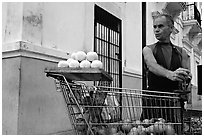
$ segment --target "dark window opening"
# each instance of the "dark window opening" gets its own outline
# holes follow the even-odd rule
[[[99,61],[100,59],[102,61],[104,66],[104,70],[110,74],[112,76],[113,80],[110,86],[115,87],[122,87],[122,55],[121,34],[121,20],[116,17],[103,9],[96,5],[95,6],[95,11],[94,30],[94,51],[98,53],[99,57]]]

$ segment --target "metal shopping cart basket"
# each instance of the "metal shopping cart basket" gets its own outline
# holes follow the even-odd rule
[[[103,135],[111,134],[120,135],[124,134],[131,135],[136,135],[165,134],[169,135],[176,134],[183,134],[183,130],[182,109],[180,101],[180,93],[169,93],[163,92],[124,88],[108,87],[112,79],[106,72],[100,69],[81,69],[59,68],[46,68],[45,73],[50,77],[54,78],[62,92],[67,106],[70,120],[74,130],[78,134]],[[98,81],[97,86],[90,85],[83,81]]]

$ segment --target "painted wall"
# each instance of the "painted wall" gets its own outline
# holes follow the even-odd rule
[[[131,3],[126,3],[125,12],[125,17],[123,21],[124,28],[123,30],[124,36],[123,40],[124,58],[125,63],[124,67],[134,71],[141,75],[142,73],[142,26],[142,11],[141,6],[142,4],[138,2],[133,2],[135,3],[129,2]]]
[[[80,3],[82,2],[76,3],[66,3],[62,2],[64,3],[44,3],[43,14],[42,45],[42,46],[56,48],[61,50],[65,52],[71,52],[85,49],[84,45],[85,31],[85,23],[86,19],[85,12],[85,3]],[[89,25],[92,27],[93,23]],[[89,46],[93,46],[91,45],[86,45]],[[55,12],[52,11],[54,10]]]
[[[26,134],[30,135],[49,134],[69,134],[73,133],[69,119],[64,99],[62,93],[56,92],[55,85],[53,79],[46,77],[44,71],[45,67],[57,66],[57,62],[61,60],[60,56],[54,56],[50,53],[57,54],[52,50],[46,50],[50,54],[42,54],[45,49],[34,46],[27,43],[15,43],[12,45],[2,45],[7,47],[8,52],[3,52],[2,66],[2,85],[3,83],[2,92],[2,117],[3,121],[2,126],[3,126],[2,130],[3,134],[25,135]],[[15,47],[17,49],[8,50],[8,46],[9,48]],[[41,51],[39,53],[34,50]],[[62,53],[59,55],[63,55]]]
[[[19,99],[20,81],[20,58],[11,58],[7,59],[3,59],[2,62],[3,66],[2,64],[2,134],[9,134],[13,135],[17,134],[18,122],[18,115]]]
[[[18,41],[22,40],[22,25],[23,19],[22,21],[23,9],[23,3],[14,3],[10,2],[12,3],[2,3],[2,43],[9,43]]]
[[[45,67],[52,66],[56,66],[56,63],[45,61],[39,59],[35,59],[23,57],[21,60],[21,65],[22,63],[21,69],[23,73],[21,75],[21,85],[19,105],[20,103],[19,109],[19,113],[18,134],[54,134],[60,132],[66,131],[71,129],[71,125],[67,114],[67,110],[64,99],[61,92],[56,92],[55,85],[53,79],[46,77],[44,71]]]

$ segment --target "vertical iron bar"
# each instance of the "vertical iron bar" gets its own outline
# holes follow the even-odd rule
[[[105,54],[104,55],[106,56],[104,56],[106,64],[106,70],[108,73],[108,63],[107,52],[108,44],[107,43],[109,35],[108,34],[109,31],[107,27],[106,28],[106,47],[104,52]]]
[[[107,46],[108,52],[107,51],[108,56],[107,54],[108,60],[107,61],[109,62],[107,63],[108,65],[108,70],[107,70],[109,74],[111,74],[110,69],[110,34],[111,36],[110,31],[111,31],[108,27],[108,46],[107,44],[108,48]],[[114,79],[113,82],[114,84]]]
[[[119,48],[119,52],[118,56],[119,62],[118,61],[119,65],[119,78],[118,76],[119,80],[119,87],[122,88],[122,26],[121,28],[122,24],[121,19],[118,24],[119,36],[119,46],[118,44]],[[122,105],[122,96],[121,95],[119,100],[120,102],[121,107]],[[120,112],[121,112],[120,115],[121,113],[120,118],[121,120],[122,118],[122,106]]]

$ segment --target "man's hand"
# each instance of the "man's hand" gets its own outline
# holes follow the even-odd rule
[[[167,77],[169,79],[173,81],[181,81],[181,82],[187,79],[188,78],[190,78],[191,80],[192,76],[189,70],[184,68],[178,68],[177,70],[173,71],[169,71],[169,73]]]

